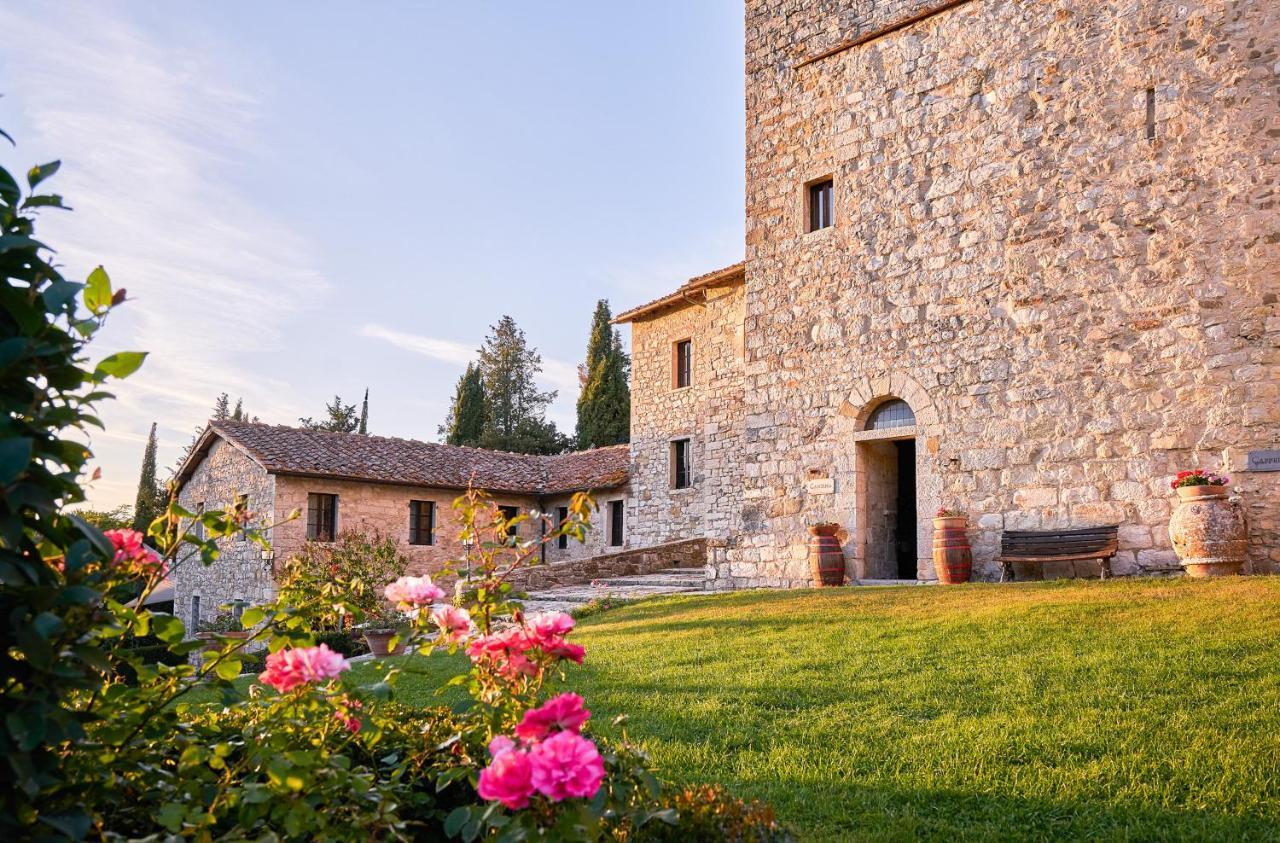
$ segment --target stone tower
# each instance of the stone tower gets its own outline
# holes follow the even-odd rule
[[[1167,535],[1170,475],[1186,467],[1225,468],[1250,506],[1253,568],[1280,567],[1280,473],[1243,472],[1248,451],[1280,447],[1280,54],[1280,3],[1268,0],[748,0],[746,10],[746,229],[742,465],[738,523],[730,552],[735,586],[805,583],[804,525],[826,519],[844,524],[850,572],[863,577],[930,577],[927,519],[940,504],[965,510],[974,521],[977,575],[991,576],[1001,529],[1120,523],[1119,574],[1175,567]]]

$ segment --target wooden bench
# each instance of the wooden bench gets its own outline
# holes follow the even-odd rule
[[[1101,579],[1111,577],[1110,563],[1118,548],[1118,524],[1084,528],[1041,531],[1004,531],[1001,538],[1001,553],[997,560],[1002,563],[1001,582],[1014,580],[1013,562],[1036,563],[1097,559],[1101,561]]]

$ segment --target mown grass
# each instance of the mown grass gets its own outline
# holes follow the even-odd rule
[[[588,648],[587,665],[571,670],[570,685],[588,699],[597,729],[624,712],[626,734],[650,753],[664,777],[690,782],[720,781],[739,795],[767,800],[807,840],[1015,839],[1226,840],[1280,838],[1280,578],[1238,578],[1218,581],[1114,581],[741,593],[647,600],[583,620],[576,638]],[[426,673],[402,677],[397,696],[412,704],[440,704],[432,689],[459,665],[435,658],[405,663]],[[352,672],[365,680],[380,668],[371,664]]]

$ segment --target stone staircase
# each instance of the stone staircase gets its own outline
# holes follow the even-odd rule
[[[524,601],[527,612],[548,611],[569,611],[592,600],[607,596],[628,599],[670,594],[697,593],[705,591],[705,574],[703,568],[668,568],[644,574],[605,576],[588,583],[529,590],[529,599]]]

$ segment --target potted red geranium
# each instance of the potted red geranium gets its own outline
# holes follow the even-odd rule
[[[1229,481],[1229,477],[1198,468],[1194,470],[1179,472],[1171,483],[1171,488],[1175,490],[1181,500],[1190,501],[1200,498],[1222,495]]]

